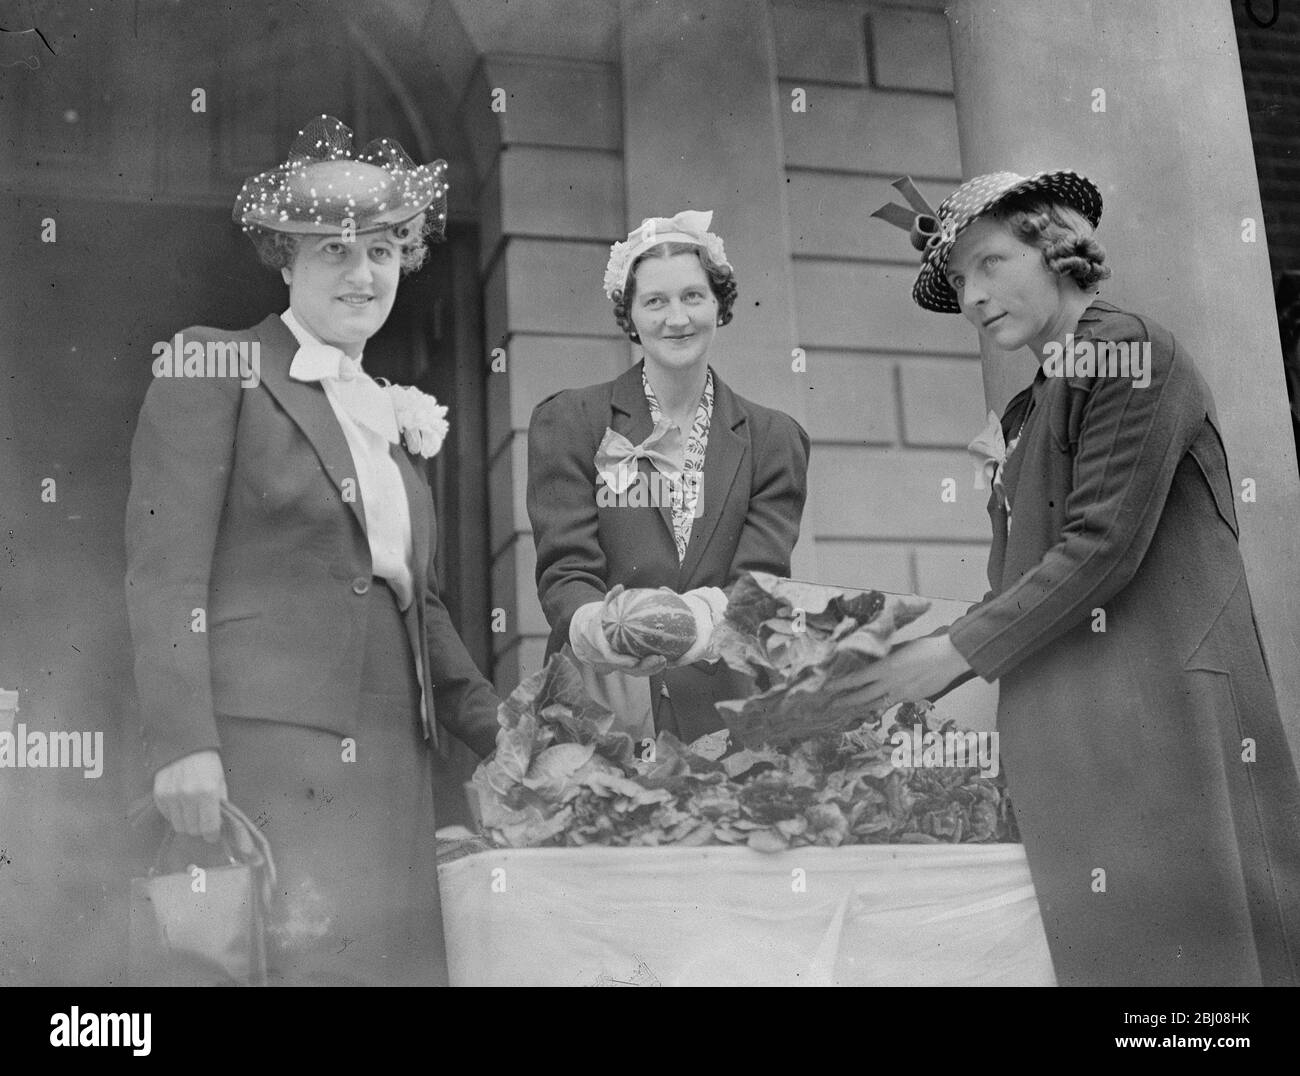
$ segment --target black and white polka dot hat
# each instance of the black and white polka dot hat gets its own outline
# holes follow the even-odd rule
[[[1075,209],[1096,228],[1103,208],[1099,189],[1087,178],[1071,170],[1062,170],[1025,177],[1009,172],[993,173],[975,177],[964,183],[941,203],[937,212],[931,209],[910,178],[897,179],[893,185],[909,203],[910,209],[891,203],[871,214],[910,232],[913,246],[923,253],[923,264],[913,287],[913,298],[923,308],[938,312],[961,313],[956,296],[946,279],[947,259],[957,238],[968,225],[1010,197],[1024,194],[1045,193]]]
[[[349,226],[356,235],[386,230],[428,212],[435,235],[444,234],[447,212],[447,162],[441,159],[418,167],[396,141],[387,138],[375,139],[353,154],[353,132],[337,118],[322,114],[299,131],[283,164],[246,180],[236,200],[232,217],[248,232],[255,228],[298,234],[337,234]]]

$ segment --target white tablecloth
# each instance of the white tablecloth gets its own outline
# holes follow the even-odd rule
[[[1053,985],[1054,975],[1022,846],[1017,845],[866,846],[808,848],[770,855],[733,847],[528,849],[482,852],[443,865],[440,873],[452,985]]]

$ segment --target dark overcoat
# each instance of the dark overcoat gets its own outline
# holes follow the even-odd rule
[[[1144,389],[1126,377],[1038,377],[1010,403],[1002,421],[1007,438],[1024,429],[1004,469],[1012,523],[995,495],[989,503],[994,535],[989,564],[990,594],[950,628],[950,639],[981,677],[1000,682],[998,717],[1001,754],[1060,984],[1296,984],[1300,942],[1300,791],[1261,646],[1239,549],[1233,487],[1209,389],[1184,348],[1162,326],[1103,302],[1092,303],[1076,330],[1076,340],[1150,342],[1152,382]]]
[[[399,445],[390,446],[409,504],[414,600],[403,613],[387,585],[373,578],[365,506],[349,445],[322,386],[288,378],[298,341],[274,314],[252,329],[229,333],[202,327],[183,330],[183,342],[257,347],[261,382],[244,388],[235,377],[156,377],[145,397],[132,447],[132,481],[126,516],[127,597],[143,731],[151,770],[205,748],[221,751],[230,797],[253,817],[271,842],[280,878],[266,928],[271,981],[287,983],[441,983],[447,980],[436,866],[433,764],[422,729],[439,722],[483,756],[495,746],[497,700],[456,633],[436,588],[434,506],[422,467]]]
[[[581,605],[602,599],[616,583],[629,587],[668,587],[678,593],[701,587],[726,587],[746,570],[787,576],[805,502],[809,436],[793,418],[740,397],[714,372],[714,403],[701,486],[702,514],[695,520],[684,560],[679,563],[669,506],[598,506],[594,457],[608,427],[638,445],[654,430],[642,383],[641,363],[613,381],[554,394],[536,405],[529,428],[527,502],[536,548],[538,594],[550,627],[547,656],[567,643],[570,619]],[[753,683],[719,663],[700,663],[666,673],[676,733],[687,740],[723,727],[713,703],[748,695]],[[657,727],[661,727],[661,695],[658,676],[651,679]],[[653,466],[642,458],[638,468],[648,476]]]
[[[301,725],[354,735],[365,647],[360,645],[373,575],[363,505],[347,440],[319,383],[293,381],[287,374],[298,343],[277,314],[250,329],[233,333],[199,326],[183,330],[184,341],[259,344],[260,385],[244,389],[234,377],[156,377],[145,397],[132,447],[132,481],[126,516],[128,567],[126,585],[141,715],[152,770],[192,752],[219,748],[214,713]],[[424,676],[427,717],[440,722],[482,755],[493,749],[497,727],[495,695],[466,650],[438,594],[435,567],[436,526],[430,489],[421,469],[400,444],[391,446],[410,504],[415,601],[406,610]],[[206,631],[192,631],[194,609],[205,610]]]

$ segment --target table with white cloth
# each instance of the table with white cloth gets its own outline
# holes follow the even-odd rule
[[[860,845],[835,848],[807,847],[770,855],[742,847],[560,848],[493,850],[466,856],[440,867],[451,985],[534,986],[640,985],[1054,985],[1055,978],[1023,849],[1019,844],[963,845]]]
[[[470,854],[439,867],[452,985],[1053,985],[1056,981],[1022,844],[880,844],[801,848],[769,854],[742,847],[610,847],[503,849]],[[940,700],[941,715],[972,731],[995,729],[996,687],[975,678]],[[931,610],[894,636],[896,641],[923,636],[963,615],[969,602],[930,597]]]

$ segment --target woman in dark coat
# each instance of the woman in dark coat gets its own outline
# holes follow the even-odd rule
[[[613,587],[670,589],[689,596],[709,616],[719,616],[726,603],[720,591],[744,571],[757,570],[788,576],[806,494],[809,437],[791,417],[735,395],[707,361],[716,327],[729,323],[737,286],[720,239],[708,231],[712,214],[687,210],[672,218],[652,218],[613,247],[604,285],[620,327],[644,350],[644,360],[612,382],[556,393],[535,407],[529,429],[528,506],[537,552],[537,592],[551,628],[547,655],[570,644],[583,665],[589,690],[623,717],[623,727],[639,739],[667,729],[687,742],[723,727],[713,703],[745,696],[753,685],[718,662],[686,655],[680,667],[665,670],[662,658],[637,662],[610,650],[600,627],[601,603]],[[697,619],[703,646],[712,626]]]
[[[925,259],[912,295],[927,310],[961,313],[1003,351],[1029,346],[1041,368],[984,439],[994,480],[989,594],[944,633],[903,645],[870,671],[860,697],[871,704],[934,696],[973,673],[1000,684],[998,716],[1001,755],[1059,983],[1101,985],[1292,984],[1300,980],[1300,790],[1268,675],[1238,545],[1232,484],[1210,391],[1184,347],[1156,322],[1095,298],[1096,285],[1110,273],[1093,233],[1102,209],[1098,189],[1072,171],[1021,177],[1005,172],[963,184],[933,215],[906,180],[898,185],[919,212],[911,231]],[[878,214],[906,224],[900,206]]]
[[[323,116],[298,135],[286,164],[247,181],[234,210],[266,262],[280,270],[289,288],[288,310],[239,333],[193,327],[155,348],[154,380],[146,396],[132,448],[132,482],[127,512],[127,593],[140,704],[156,805],[179,833],[214,838],[219,827],[218,803],[227,798],[254,820],[269,840],[280,874],[267,929],[271,983],[446,983],[446,967],[436,868],[430,740],[439,721],[482,755],[493,748],[497,701],[457,634],[436,591],[434,510],[423,466],[446,434],[445,409],[415,389],[381,388],[361,368],[362,349],[388,317],[401,272],[420,265],[428,232],[440,237],[445,221],[445,161],[416,168],[396,144],[382,139],[353,157],[349,129]]]

